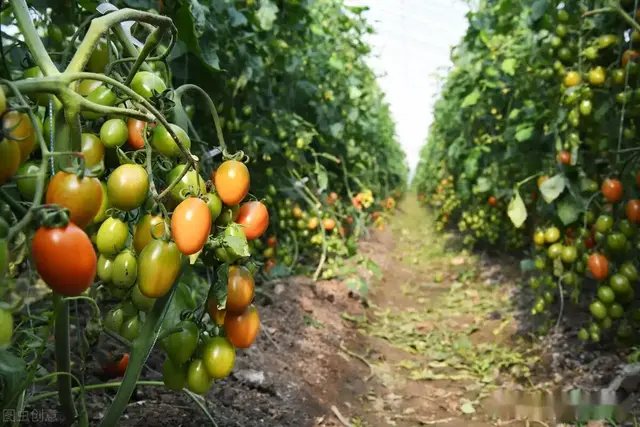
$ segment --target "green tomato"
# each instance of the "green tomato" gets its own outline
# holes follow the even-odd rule
[[[109,119],[101,126],[100,133],[100,139],[105,147],[110,148],[114,148],[122,146],[128,140],[128,130],[127,123],[121,119]]]
[[[629,281],[627,277],[621,274],[615,274],[611,276],[609,281],[609,285],[616,295],[623,295],[629,293],[632,289],[630,285]]]
[[[206,202],[208,207],[211,214],[212,223],[215,223],[222,211],[222,206],[223,204],[218,194],[216,193],[206,193]],[[237,217],[237,211],[236,214]],[[238,209],[239,211],[239,206]]]
[[[23,200],[32,202],[35,196],[37,184],[37,180],[40,170],[40,165],[32,161],[26,161],[18,170],[16,174],[22,178],[16,179],[18,190]]]
[[[114,260],[108,257],[103,254],[102,253],[98,259],[97,268],[97,274],[100,279],[106,282],[111,282],[113,276],[113,272]]]
[[[183,329],[179,332],[175,332],[168,336],[166,346],[167,353],[171,360],[178,364],[186,363],[193,355],[198,345],[199,331],[197,325],[191,321],[183,321],[176,326]]]
[[[170,190],[170,195],[176,202],[180,202],[185,199],[186,191],[193,195],[202,194],[206,194],[206,183],[198,173],[194,170],[189,170],[182,178],[177,185]],[[170,171],[167,177],[167,185],[171,183],[180,176],[183,170],[188,165],[178,165]]]
[[[562,250],[561,257],[562,261],[568,264],[573,263],[577,258],[578,252],[577,254],[577,249],[573,246],[565,246]]]
[[[598,232],[602,233],[606,233],[612,229],[614,224],[614,220],[612,216],[608,215],[601,215],[597,218],[596,222],[595,227]]]
[[[593,301],[589,307],[590,311],[594,318],[598,319],[599,320],[605,319],[607,315],[607,310],[605,306],[602,302],[598,301]]]
[[[233,222],[238,217],[240,205],[235,205],[233,206],[224,206],[222,209],[220,214],[217,219],[216,223],[218,226],[225,227]]]
[[[41,70],[37,65],[33,67],[29,68],[24,71],[22,77],[23,79],[42,78],[43,74]],[[33,102],[42,106],[47,106],[49,101],[49,94],[42,92],[37,94],[29,95],[29,97]]]
[[[13,320],[13,316],[11,312],[5,309],[0,309],[0,347],[9,346],[11,342],[13,331],[14,324]]]
[[[578,339],[581,341],[586,342],[589,338],[589,334],[586,329],[582,328],[578,333]]]
[[[235,349],[229,340],[224,337],[213,337],[206,343],[203,354],[203,359],[205,367],[209,375],[214,379],[221,379],[227,377],[233,368],[235,363],[236,354]]]
[[[107,256],[114,256],[123,250],[129,237],[129,231],[127,225],[119,219],[115,218],[107,218],[101,225],[97,234],[97,248],[100,253]]]
[[[623,219],[618,222],[618,227],[621,232],[628,238],[630,238],[636,235],[637,231],[637,225],[626,219]]]
[[[108,47],[106,41],[101,40],[95,45],[87,64],[87,70],[93,73],[104,73],[106,67],[109,62],[109,56]]]
[[[560,230],[556,227],[551,227],[546,230],[545,231],[545,241],[548,243],[553,243],[557,242],[560,237]]]
[[[639,276],[638,271],[635,266],[635,265],[630,262],[626,262],[619,267],[619,273],[626,277],[630,282],[634,282],[638,280]]]
[[[124,320],[124,309],[117,307],[108,312],[106,316],[105,315],[104,325],[106,328],[114,332],[119,332],[123,326]]]
[[[619,319],[623,317],[624,315],[624,309],[621,304],[616,303],[614,303],[609,307],[608,312],[608,316],[612,319]]]
[[[112,90],[105,86],[101,85],[94,90],[87,96],[87,100],[104,106],[113,106],[117,103],[117,98],[116,94]],[[88,119],[93,120],[100,118],[102,115],[99,113],[91,112],[87,111],[83,111],[83,116]]]
[[[144,296],[137,285],[136,285],[132,287],[130,297],[132,302],[137,309],[144,312],[150,312],[156,300],[155,298],[151,298]]]
[[[137,260],[133,252],[129,250],[124,250],[117,255],[114,261],[113,266],[112,282],[116,287],[124,289],[131,289],[137,278]]]
[[[552,259],[559,258],[561,255],[564,249],[562,244],[560,243],[555,243],[548,247],[547,253],[548,257]]]
[[[175,391],[180,391],[186,386],[187,380],[187,366],[177,364],[167,357],[163,364],[163,381],[165,386],[169,389]]]
[[[135,316],[125,321],[120,329],[120,335],[124,338],[130,341],[134,340],[139,336],[140,330],[140,322],[138,316]]]
[[[168,157],[178,157],[182,156],[182,152],[167,129],[164,125],[158,125],[153,130],[151,141],[150,140],[152,147],[160,153]],[[173,124],[169,124],[170,127],[184,147],[188,150],[191,148],[191,143],[190,139],[185,131],[177,125]]]
[[[131,83],[131,89],[143,97],[148,100],[152,97],[154,91],[158,93],[163,93],[166,89],[166,85],[162,79],[154,73],[145,71],[141,71],[136,73]]]
[[[600,287],[599,287],[597,292],[598,298],[603,304],[608,305],[614,302],[615,300],[615,294],[613,290],[608,286],[602,286]]]
[[[189,366],[187,376],[187,382],[189,390],[197,394],[201,395],[207,392],[211,387],[214,379],[208,374],[203,359],[194,359]]]
[[[591,101],[589,100],[582,100],[580,104],[579,109],[580,113],[585,116],[586,116],[590,115],[593,109],[593,105]]]
[[[607,236],[607,246],[612,252],[619,253],[626,251],[627,247],[627,240],[626,236],[622,233],[618,232],[614,232]]]

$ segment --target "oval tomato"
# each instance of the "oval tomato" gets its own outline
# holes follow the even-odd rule
[[[142,206],[148,194],[149,184],[149,179],[146,171],[141,165],[127,164],[123,164],[114,170],[109,177],[107,183],[107,188],[109,200],[112,206],[120,210],[129,211]]]
[[[114,256],[123,250],[129,237],[129,231],[127,225],[119,219],[110,217],[103,222],[98,230],[96,246],[99,252],[107,256]]]
[[[632,289],[630,285],[629,281],[627,277],[621,274],[615,274],[610,277],[609,284],[610,288],[614,291],[616,295],[623,295],[629,293]]]
[[[599,280],[603,280],[608,276],[609,272],[609,265],[608,260],[603,254],[594,253],[589,256],[588,262],[589,268],[591,272],[595,279]]]
[[[148,100],[152,97],[154,91],[158,93],[162,93],[166,90],[166,86],[163,80],[157,75],[151,72],[145,71],[141,71],[135,74],[131,82],[131,89],[143,97]]]
[[[221,379],[227,377],[234,367],[236,355],[234,347],[228,339],[223,337],[214,337],[209,340],[205,346],[203,354],[203,361],[208,374],[214,379]]]
[[[237,315],[233,315],[229,313],[225,316],[224,328],[227,336],[235,348],[248,348],[254,342],[259,330],[260,324],[259,316],[255,306],[251,305],[247,309],[243,314]]]
[[[95,279],[97,267],[97,258],[89,237],[82,229],[73,223],[69,223],[66,227],[50,228],[40,227],[36,232],[31,243],[32,254],[36,269],[46,284],[55,292],[64,296],[77,296],[89,288]]]
[[[137,259],[131,250],[124,250],[118,254],[114,260],[112,279],[112,283],[117,287],[123,289],[131,289],[137,278]]]
[[[131,290],[130,298],[135,307],[139,310],[145,312],[149,312],[153,307],[155,303],[156,299],[152,298],[149,298],[142,294],[138,286],[134,285]]]
[[[564,165],[569,165],[571,162],[571,154],[567,151],[563,151],[559,152],[557,157],[559,162],[563,164]]]
[[[160,124],[153,129],[151,141],[150,142],[153,148],[162,154],[168,157],[178,157],[182,156],[182,152],[164,125]],[[171,128],[176,135],[178,139],[188,151],[191,147],[191,143],[190,139],[185,131],[177,125],[173,124],[169,124]]]
[[[52,179],[48,187],[46,197],[46,203],[51,204],[56,204],[68,208],[70,213],[70,221],[82,228],[87,227],[98,213],[102,200],[102,187],[99,180],[95,178],[85,177],[79,179],[77,175],[59,171]]]
[[[145,128],[146,122],[137,119],[129,118],[127,121],[128,137],[127,141],[129,145],[136,150],[145,149],[145,141],[143,133]]]
[[[6,135],[10,137],[4,139],[12,139],[18,144],[20,152],[20,163],[24,162],[29,157],[36,147],[36,137],[33,125],[28,114],[15,111],[10,111],[3,115],[3,129]]]
[[[111,357],[104,363],[102,367],[105,374],[112,378],[122,377],[125,373],[128,366],[129,361],[130,357],[128,353],[124,353],[119,357]]]
[[[138,337],[140,333],[140,321],[137,315],[129,319],[125,320],[120,330],[120,335],[124,338],[130,341],[134,341]]]
[[[606,80],[606,73],[603,67],[599,66],[595,68],[591,70],[590,70],[588,75],[589,81],[592,85],[603,85]]]
[[[615,202],[619,201],[622,197],[623,189],[621,182],[616,179],[607,178],[609,179],[605,179],[602,185],[601,190],[605,198],[610,202]]]
[[[97,274],[100,279],[106,282],[111,282],[113,274],[113,264],[114,260],[102,254],[98,257],[97,268]]]
[[[215,324],[222,327],[224,323],[224,319],[226,315],[226,309],[221,309],[223,310],[218,309],[218,304],[216,298],[210,296],[207,300],[207,310],[211,319]]]
[[[211,217],[212,222],[216,222],[222,211],[222,202],[219,196],[215,193],[207,193],[204,198],[210,211]],[[230,221],[229,222],[233,221],[233,219]]]
[[[187,384],[190,391],[197,394],[201,395],[207,392],[212,387],[213,379],[208,373],[202,359],[194,359],[189,366],[187,376]]]
[[[166,348],[169,357],[177,364],[181,364],[187,362],[193,355],[198,345],[199,331],[198,327],[193,321],[185,320],[176,325],[177,328],[182,328],[181,331],[172,333],[167,337]]]
[[[165,230],[167,226],[162,216],[156,216],[149,214],[147,214],[142,216],[136,225],[133,238],[133,246],[137,254],[142,253],[143,249],[156,238],[161,238],[164,234]]]
[[[109,55],[107,42],[103,38],[96,43],[85,68],[91,72],[96,73],[104,73],[106,67],[109,62]]]
[[[89,133],[83,133],[81,137],[81,150],[84,155],[85,163],[85,168],[90,168],[102,162],[104,158],[105,153],[105,149],[103,144],[101,140],[96,135]]]
[[[189,170],[175,186],[170,190],[170,194],[175,201],[180,202],[189,197],[184,193],[188,192],[193,196],[195,196],[206,193],[206,183],[198,173],[194,170]],[[169,185],[178,178],[187,165],[178,165],[170,171],[167,177],[167,185]]]
[[[581,83],[581,78],[580,74],[574,71],[571,71],[566,74],[564,81],[565,86],[570,87],[575,86]]]
[[[196,197],[192,197],[185,200],[178,205],[173,213],[171,221],[171,229],[174,240],[180,252],[186,255],[191,255],[196,253],[201,250],[206,242],[211,230],[211,213],[206,203],[202,200]]]
[[[178,365],[174,363],[171,359],[167,357],[164,362],[162,371],[163,375],[163,381],[165,386],[169,389],[175,391],[181,391],[185,386],[187,382],[187,369],[186,365]]]
[[[250,184],[250,174],[245,164],[236,160],[229,160],[222,163],[216,172],[214,184],[217,192],[224,203],[229,206],[238,204],[245,198],[248,193]]]
[[[497,200],[494,196],[490,196],[488,200],[488,203],[492,206],[496,206],[497,204]]]
[[[109,119],[100,127],[100,139],[106,148],[114,148],[122,146],[128,140],[128,128],[126,122],[121,119]]]
[[[619,273],[625,276],[628,280],[633,282],[637,281],[639,277],[638,271],[635,266],[635,265],[630,262],[629,262],[622,264],[619,269]]]
[[[640,223],[640,199],[634,199],[628,201],[625,208],[625,212],[628,220],[634,223]]]
[[[252,201],[243,204],[240,208],[235,222],[242,226],[247,239],[252,240],[256,239],[262,236],[266,230],[269,224],[269,216],[267,208],[263,203],[256,201]]]
[[[161,240],[153,240],[143,250],[138,260],[138,285],[142,294],[150,298],[158,298],[166,294],[173,284],[178,276],[181,266],[181,254],[174,242],[165,242]]]
[[[228,291],[226,303],[226,311],[232,314],[243,314],[254,298],[255,287],[254,278],[246,267],[240,266],[229,266]]]
[[[319,224],[319,221],[317,217],[314,217],[310,219],[307,225],[307,227],[309,230],[313,230],[317,228]]]
[[[108,329],[115,332],[119,332],[124,322],[124,318],[125,314],[123,308],[117,307],[108,312],[104,320],[104,326]]]
[[[95,90],[102,85],[101,81],[89,79],[85,79],[79,81],[76,87],[75,91],[82,96],[86,97]]]

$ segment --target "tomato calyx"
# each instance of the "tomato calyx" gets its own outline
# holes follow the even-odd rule
[[[225,161],[230,160],[235,160],[247,164],[250,160],[249,156],[245,154],[242,150],[240,150],[232,154],[228,152],[226,148],[222,150],[223,158]]]
[[[64,228],[70,223],[70,212],[68,208],[53,204],[46,204],[34,208],[36,211],[36,223],[41,227],[50,228]]]

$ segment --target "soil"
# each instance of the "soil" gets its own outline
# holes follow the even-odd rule
[[[263,329],[253,347],[239,352],[235,369],[229,378],[216,382],[202,401],[219,427],[312,427],[416,426],[479,427],[505,424],[510,416],[491,417],[485,400],[495,386],[548,389],[552,386],[574,384],[592,387],[612,378],[614,374],[608,367],[564,375],[582,358],[557,337],[540,341],[527,339],[521,308],[513,302],[519,294],[517,262],[460,251],[454,237],[436,232],[433,219],[412,200],[405,201],[383,231],[375,230],[361,245],[360,257],[349,261],[362,279],[358,293],[348,287],[350,277],[315,282],[302,276],[264,284],[258,303]],[[162,387],[138,386],[119,426],[191,426],[212,425],[205,415],[185,394],[171,392]],[[98,423],[116,393],[116,388],[90,391],[85,397],[91,425]],[[153,352],[141,379],[161,381],[162,351]],[[50,420],[57,416],[57,400],[39,400],[38,405],[27,409],[43,411]],[[621,355],[593,353],[590,361],[606,359],[619,364]],[[32,421],[26,425],[64,425]],[[100,381],[87,375],[87,383]],[[529,414],[532,421],[539,415]]]

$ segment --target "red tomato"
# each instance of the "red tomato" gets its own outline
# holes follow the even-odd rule
[[[184,200],[177,206],[173,213],[171,221],[172,236],[180,252],[186,255],[191,255],[196,253],[201,250],[206,242],[211,230],[211,214],[207,204],[201,199],[192,197]]]
[[[567,151],[562,151],[558,153],[557,158],[559,162],[565,165],[569,165],[571,162],[571,154]]]
[[[122,377],[125,373],[129,363],[130,357],[128,353],[125,353],[118,357],[114,357],[113,355],[109,355],[108,360],[104,363],[102,367],[104,373],[108,376],[112,378]]]
[[[255,201],[245,202],[240,208],[235,222],[243,226],[243,230],[248,240],[253,240],[262,236],[266,230],[269,224],[269,216],[267,208],[263,203]]]
[[[628,200],[625,210],[626,214],[628,220],[635,223],[640,223],[640,200],[638,199]]]
[[[231,314],[236,315],[243,314],[253,300],[255,288],[254,280],[250,272],[246,267],[233,265],[229,267],[228,292],[226,303],[226,311]]]
[[[32,254],[36,269],[46,284],[55,292],[64,296],[76,296],[88,289],[93,282],[97,271],[97,258],[90,239],[84,231],[72,222],[65,227],[51,228],[40,227],[36,232],[32,240]]]
[[[378,218],[379,216],[379,212],[375,211],[372,214],[372,219],[374,219],[374,220]]]
[[[248,348],[254,342],[260,327],[260,321],[258,313],[255,307],[251,304],[243,314],[237,315],[233,315],[229,313],[225,316],[224,327],[227,337],[236,348]]]
[[[608,275],[609,270],[608,265],[608,260],[603,254],[594,253],[589,256],[588,264],[590,270],[592,274],[597,280],[601,280],[605,279]]]
[[[606,178],[602,185],[601,190],[605,198],[610,202],[615,202],[619,201],[622,197],[623,190],[622,185],[620,181],[616,179]]]
[[[596,245],[594,238],[592,236],[588,236],[590,237],[585,238],[585,244],[586,248],[591,249],[595,247]]]
[[[332,231],[334,229],[336,225],[335,220],[334,220],[330,218],[326,218],[322,220],[322,222],[324,229],[328,231]]]
[[[497,204],[497,200],[494,196],[490,196],[488,200],[488,203],[492,206],[496,206]]]
[[[144,121],[131,118],[127,119],[128,136],[127,143],[133,148],[137,150],[144,149],[145,145],[143,134],[146,123]],[[149,124],[149,129],[153,125]]]
[[[218,194],[224,203],[230,206],[240,203],[249,192],[250,178],[249,172],[245,164],[236,160],[229,160],[222,163],[215,173],[214,178],[215,187]]]
[[[275,247],[277,245],[277,241],[275,236],[272,236],[267,239],[267,246],[271,247]]]
[[[46,204],[56,204],[68,208],[70,213],[70,221],[82,228],[87,227],[98,213],[102,202],[102,186],[99,180],[95,178],[84,177],[80,180],[77,175],[61,171],[54,176],[50,182],[47,190],[46,199]]]

